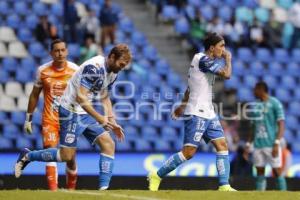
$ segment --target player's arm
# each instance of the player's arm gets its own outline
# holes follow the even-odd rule
[[[32,115],[37,105],[39,98],[39,96],[42,90],[42,87],[41,82],[39,76],[38,76],[37,80],[30,94],[29,99],[28,105],[27,108],[26,119],[24,125],[24,127],[25,133],[30,134],[32,133]]]
[[[115,128],[111,130],[115,133],[117,137],[120,141],[124,140],[124,131],[121,126],[117,124],[113,111],[112,103],[110,98],[108,90],[103,90],[105,91],[101,92],[101,102],[103,106],[105,115],[108,117],[109,122],[110,122],[115,125]]]
[[[280,139],[283,137],[285,128],[284,115],[283,105],[278,101],[275,105],[274,107],[275,109],[275,115],[277,122],[276,122],[278,126],[278,130],[276,134],[276,138],[274,143],[272,153],[273,157],[277,157],[279,153]]]
[[[180,105],[176,108],[172,114],[172,118],[175,119],[179,118],[183,113],[188,103],[190,91],[189,92],[189,88],[187,88],[184,94],[184,97],[183,97]]]
[[[221,77],[226,79],[230,79],[232,72],[232,68],[231,59],[232,57],[230,52],[226,50],[225,50],[223,54],[223,56],[225,60],[225,66],[217,72],[217,75]]]
[[[83,86],[80,86],[78,93],[77,92],[76,100],[85,111],[94,118],[101,124],[105,127],[112,129],[113,127],[112,123],[109,122],[107,117],[104,116],[98,113],[93,107],[91,103],[88,99],[87,97],[89,93],[89,89]]]

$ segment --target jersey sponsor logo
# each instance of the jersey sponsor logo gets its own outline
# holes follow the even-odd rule
[[[65,142],[70,144],[74,142],[75,140],[75,135],[73,134],[67,133],[65,138]]]
[[[196,142],[200,142],[203,134],[202,132],[196,132],[194,135],[193,141],[194,140]]]

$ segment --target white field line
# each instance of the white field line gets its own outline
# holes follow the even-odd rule
[[[159,198],[147,197],[134,195],[118,194],[110,193],[104,192],[106,193],[96,192],[84,192],[78,191],[62,190],[58,190],[58,192],[62,192],[76,194],[81,194],[95,196],[108,196],[122,198],[137,200],[166,200],[164,199]]]

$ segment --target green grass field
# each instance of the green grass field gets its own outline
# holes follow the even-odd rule
[[[65,190],[60,190],[56,192],[51,192],[43,190],[0,190],[0,200],[78,200],[118,200],[116,199],[124,200],[164,200],[168,199],[173,200],[223,200],[227,199],[230,200],[275,200],[279,199],[286,200],[300,200],[300,192],[277,192],[273,191],[267,192],[254,192],[250,191],[246,192],[229,192],[207,191],[196,191],[166,190],[157,192],[153,192],[140,190],[114,190],[106,191],[84,190],[69,191]]]

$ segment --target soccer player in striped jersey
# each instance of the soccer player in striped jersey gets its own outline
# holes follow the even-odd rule
[[[175,119],[184,114],[184,127],[185,131],[184,136],[184,145],[181,151],[171,156],[157,172],[150,172],[148,176],[149,188],[152,191],[157,191],[161,181],[165,176],[187,160],[191,159],[196,152],[202,138],[207,142],[211,142],[214,146],[216,150],[216,165],[219,177],[219,191],[235,191],[229,184],[229,176],[230,168],[227,143],[225,139],[223,130],[220,124],[219,120],[214,111],[212,100],[212,86],[214,83],[215,75],[228,79],[230,78],[232,70],[231,69],[231,53],[225,49],[225,43],[223,37],[215,33],[210,33],[204,40],[204,44],[205,52],[202,52],[195,54],[190,66],[188,78],[188,87],[182,100],[181,105],[176,108],[172,115]],[[218,59],[223,57],[225,60],[225,65],[218,61]]]
[[[107,58],[100,55],[88,60],[81,65],[79,70],[73,75],[61,99],[59,108],[60,126],[60,147],[36,151],[29,151],[25,148],[21,153],[15,165],[15,175],[19,178],[27,164],[33,161],[52,162],[67,162],[72,160],[76,153],[77,139],[82,133],[92,144],[96,144],[100,147],[101,151],[99,158],[99,190],[106,190],[109,186],[112,174],[114,160],[115,144],[110,135],[110,131],[113,131],[119,140],[124,140],[124,133],[122,127],[118,125],[113,114],[112,105],[109,94],[109,91],[117,78],[117,74],[127,66],[131,60],[131,54],[128,46],[124,44],[119,44],[112,48]],[[94,99],[100,99],[104,111],[104,115],[97,112],[92,103]]]

